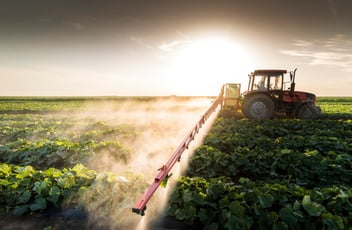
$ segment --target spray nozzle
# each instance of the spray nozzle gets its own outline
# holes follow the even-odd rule
[[[132,212],[133,212],[139,215],[139,213],[142,217],[143,216],[145,215],[145,211],[147,207],[145,205],[145,207],[141,209],[137,208],[132,208]]]

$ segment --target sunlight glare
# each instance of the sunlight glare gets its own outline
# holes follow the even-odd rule
[[[250,71],[251,62],[249,57],[242,47],[238,45],[232,40],[220,37],[208,37],[202,39],[191,41],[180,48],[177,53],[175,60],[173,72],[173,87],[177,95],[204,96],[216,96],[220,91],[221,86],[225,83],[231,82],[234,83],[241,83],[243,88],[247,83],[248,78],[247,76]]]

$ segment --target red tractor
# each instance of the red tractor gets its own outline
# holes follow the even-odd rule
[[[312,93],[297,91],[295,91],[295,75],[297,68],[293,71],[272,69],[270,70],[256,70],[249,74],[249,79],[248,90],[240,97],[239,92],[240,88],[240,84],[225,84],[224,105],[225,108],[231,107],[236,109],[241,108],[243,115],[250,119],[267,119],[272,117],[276,114],[284,114],[294,118],[307,119],[314,119],[318,117],[320,113],[320,108],[315,105],[316,101],[316,96]]]

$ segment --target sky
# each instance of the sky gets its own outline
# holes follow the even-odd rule
[[[352,74],[352,1],[348,0],[138,0],[0,0],[0,96],[166,96],[170,95],[215,96],[219,93],[222,84],[229,82],[242,83],[243,92],[248,79],[247,75],[255,69],[298,69],[296,73],[296,89],[315,93],[318,96],[351,96]]]

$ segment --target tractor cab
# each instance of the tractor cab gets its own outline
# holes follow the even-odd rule
[[[271,93],[274,97],[282,99],[283,91],[289,92],[290,95],[292,95],[294,91],[295,85],[294,79],[296,70],[289,72],[289,78],[286,76],[288,75],[286,70],[256,70],[249,75],[249,79],[248,90],[247,92],[258,91],[263,91]]]
[[[295,75],[297,68],[293,71],[288,72],[285,70],[256,70],[249,75],[249,81],[247,94],[249,92],[255,93],[258,92],[266,93],[270,94],[272,98],[280,103],[287,103],[304,101],[309,100],[313,101],[315,103],[316,98],[314,94],[309,93],[305,92],[295,91]]]

